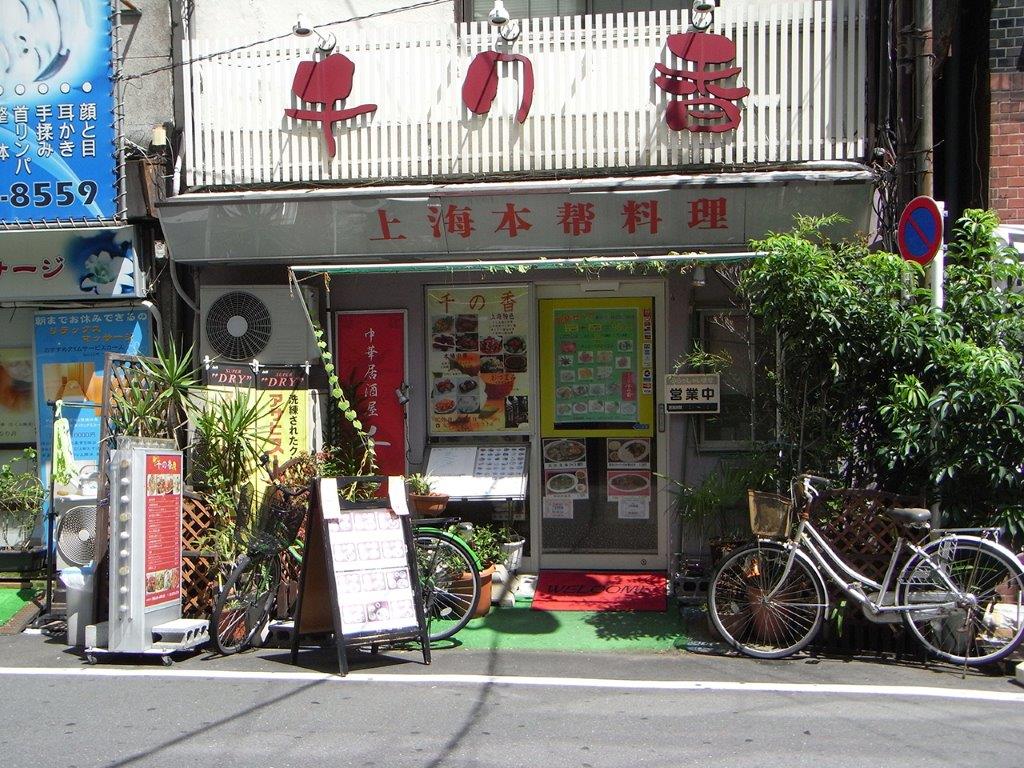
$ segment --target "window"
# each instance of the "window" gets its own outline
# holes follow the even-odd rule
[[[721,413],[703,417],[700,435],[702,447],[709,448],[734,449],[749,447],[752,441],[770,439],[775,414],[763,396],[768,392],[767,377],[770,361],[770,352],[759,337],[749,315],[735,309],[707,309],[698,311],[701,345],[705,352],[725,356],[731,363],[721,373]]]
[[[641,11],[678,10],[683,7],[679,0],[502,0],[512,19],[521,19],[535,17],[564,16]],[[473,21],[485,21],[494,4],[494,0],[464,0],[463,19]]]

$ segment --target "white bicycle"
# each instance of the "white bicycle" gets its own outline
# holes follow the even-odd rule
[[[932,655],[957,664],[979,666],[999,661],[1012,653],[1024,638],[1024,567],[1011,551],[998,543],[998,529],[934,531],[934,539],[920,547],[900,535],[881,584],[857,571],[841,558],[815,528],[810,519],[811,504],[830,481],[810,475],[800,475],[791,484],[793,507],[800,519],[787,538],[779,540],[763,539],[730,553],[715,571],[709,595],[711,620],[724,639],[742,653],[759,658],[783,658],[806,648],[819,632],[829,608],[825,576],[863,608],[866,617],[881,624],[900,616],[909,631]],[[884,511],[894,521],[922,532],[930,527],[931,512],[927,509],[891,508]],[[897,563],[906,548],[911,556],[896,574]]]

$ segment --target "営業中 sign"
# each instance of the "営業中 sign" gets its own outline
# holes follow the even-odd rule
[[[664,382],[664,404],[667,413],[682,413],[711,414],[720,412],[721,395],[719,374],[666,374]]]

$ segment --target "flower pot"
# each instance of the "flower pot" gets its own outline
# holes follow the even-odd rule
[[[443,515],[446,509],[449,498],[449,495],[439,494],[422,495],[409,493],[408,497],[414,514],[427,517]]]
[[[525,542],[525,538],[518,541],[501,543],[501,549],[505,554],[505,558],[503,564],[511,574],[515,574],[521,566]]]
[[[491,605],[492,583],[492,577],[495,569],[495,565],[490,565],[480,571],[480,591],[475,609],[473,613],[473,618],[479,618],[485,616],[490,611]]]

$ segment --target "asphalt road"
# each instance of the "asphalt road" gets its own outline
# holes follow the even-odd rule
[[[338,767],[513,766],[816,766],[925,766],[1020,767],[1024,735],[1024,690],[1008,677],[894,662],[833,660],[769,662],[678,653],[634,655],[436,650],[432,666],[424,666],[414,651],[352,657],[352,673],[345,679],[333,675],[333,652],[307,651],[294,668],[283,651],[265,650],[225,659],[196,654],[167,670],[157,663],[85,665],[60,644],[40,636],[0,637],[0,767],[63,766],[70,768],[140,766]]]

